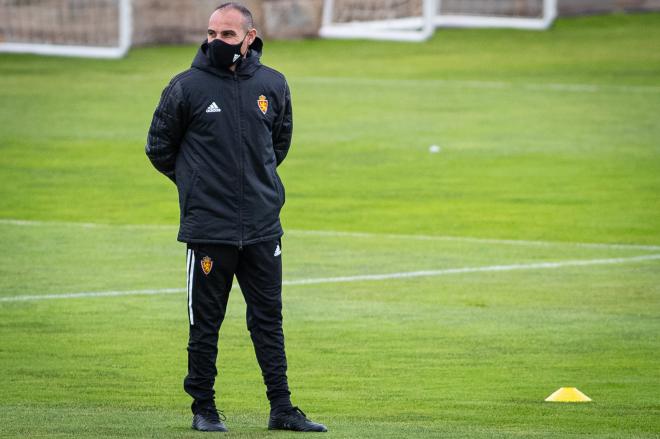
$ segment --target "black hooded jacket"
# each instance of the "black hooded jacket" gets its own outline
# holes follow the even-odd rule
[[[194,243],[217,243],[241,246],[278,238],[283,234],[279,214],[285,200],[284,187],[275,169],[287,156],[292,134],[292,115],[290,93],[285,77],[278,72],[261,64],[259,60],[263,43],[258,37],[250,47],[248,56],[238,61],[235,72],[212,67],[206,55],[207,43],[202,44],[190,69],[174,77],[163,92],[150,127],[145,150],[154,167],[174,181],[178,188],[180,211],[179,241]]]

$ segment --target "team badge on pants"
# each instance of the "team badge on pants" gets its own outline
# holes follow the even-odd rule
[[[210,257],[206,256],[202,258],[200,262],[202,270],[205,275],[207,275],[211,272],[213,264],[213,260]]]
[[[260,95],[257,102],[258,104],[258,106],[262,113],[265,115],[268,109],[268,101],[264,95]]]

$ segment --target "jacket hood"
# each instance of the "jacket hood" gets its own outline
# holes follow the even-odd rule
[[[254,42],[249,46],[247,56],[238,60],[236,67],[236,74],[241,77],[251,77],[257,69],[261,66],[260,59],[263,47],[263,42],[260,37],[256,37]],[[193,60],[192,67],[203,70],[218,76],[233,76],[233,73],[228,69],[220,69],[211,65],[207,54],[208,42],[204,41],[199,48],[196,55]]]

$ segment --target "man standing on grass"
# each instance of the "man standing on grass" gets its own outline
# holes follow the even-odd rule
[[[200,47],[190,69],[174,77],[163,92],[149,130],[146,152],[153,165],[177,185],[180,208],[180,225],[178,240],[187,243],[187,278],[189,327],[188,373],[184,381],[185,391],[192,396],[193,428],[202,431],[228,431],[216,407],[214,389],[218,335],[225,313],[233,278],[237,278],[247,305],[247,324],[266,386],[271,407],[268,428],[301,431],[326,431],[326,426],[309,421],[303,412],[291,404],[286,372],[287,367],[282,326],[282,298],[281,227],[279,216],[285,198],[284,189],[276,170],[287,155],[292,135],[292,117],[289,88],[283,75],[261,64],[260,59],[263,42],[257,35],[250,10],[232,1],[219,6],[210,17],[207,39]]]

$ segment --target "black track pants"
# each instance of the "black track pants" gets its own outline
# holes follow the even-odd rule
[[[287,367],[282,326],[282,305],[281,292],[282,278],[281,245],[280,240],[273,240],[243,247],[240,251],[236,246],[212,244],[188,244],[187,259],[188,313],[189,320],[188,373],[184,381],[184,388],[193,398],[193,413],[214,400],[214,384],[217,373],[216,362],[218,351],[218,333],[225,315],[229,294],[234,276],[236,276],[247,305],[246,319],[258,362],[261,368],[271,407],[291,406],[286,373]]]

